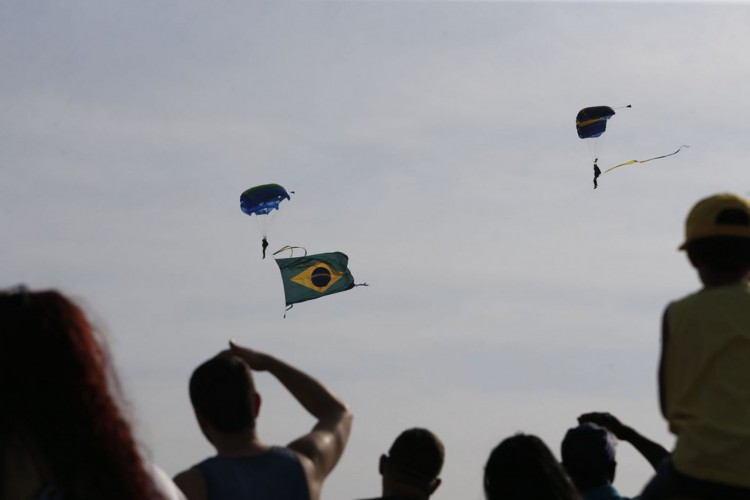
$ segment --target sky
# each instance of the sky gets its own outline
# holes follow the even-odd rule
[[[402,430],[415,426],[431,428],[446,444],[443,484],[432,498],[481,500],[483,466],[493,446],[517,431],[539,435],[559,457],[559,442],[581,412],[608,411],[667,448],[674,442],[658,409],[656,381],[660,318],[666,304],[701,287],[679,246],[687,211],[700,198],[721,191],[749,195],[746,146],[750,72],[745,53],[750,40],[750,7],[746,3],[296,1],[32,2],[4,0],[0,10],[0,285],[59,289],[81,302],[108,343],[127,398],[128,412],[147,455],[172,475],[213,454],[195,422],[186,389],[192,369],[227,346],[228,339],[275,355],[317,377],[352,407],[356,419],[347,451],[322,490],[324,499],[343,500],[379,495],[378,458]],[[280,273],[271,258],[262,259],[258,224],[239,210],[239,195],[249,187],[272,182],[295,192],[281,207],[268,231],[269,251],[293,244],[313,253],[344,251],[356,281],[371,285],[298,305],[285,315]],[[264,402],[257,428],[262,440],[283,445],[308,431],[314,422],[273,377],[261,372],[255,379]],[[665,154],[687,145],[678,155],[605,173],[594,191],[591,153],[573,127],[577,111],[589,105],[627,106],[611,119],[599,147],[599,167]],[[619,443],[617,487],[624,495],[635,495],[652,474],[648,464],[626,443]]]

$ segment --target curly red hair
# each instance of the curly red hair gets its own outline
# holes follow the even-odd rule
[[[53,290],[33,292],[20,289],[12,292],[0,292],[0,398],[3,408],[0,418],[0,436],[6,434],[4,442],[31,449],[40,456],[54,486],[65,498],[102,498],[125,500],[160,498],[145,467],[129,424],[118,405],[119,387],[104,342],[97,339],[95,332],[82,309],[62,294]],[[0,458],[10,450],[0,450]]]

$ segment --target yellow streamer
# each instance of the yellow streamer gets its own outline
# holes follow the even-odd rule
[[[688,145],[682,145],[677,151],[664,155],[651,158],[644,160],[631,160],[611,167],[605,170],[603,173],[606,173],[619,167],[633,164],[638,163],[643,163],[658,159],[659,159],[674,155],[680,152],[684,148],[688,148]]]

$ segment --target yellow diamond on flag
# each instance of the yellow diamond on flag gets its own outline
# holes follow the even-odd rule
[[[346,273],[337,271],[332,267],[326,263],[322,262],[315,262],[306,269],[290,279],[295,282],[310,289],[324,294],[332,285],[342,277]]]

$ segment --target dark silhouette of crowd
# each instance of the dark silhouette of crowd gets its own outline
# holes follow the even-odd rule
[[[314,500],[325,498],[323,484],[343,455],[352,430],[353,413],[347,404],[319,380],[273,355],[232,343],[196,368],[189,380],[189,395],[199,427],[216,453],[177,474],[173,480],[146,458],[125,415],[123,397],[104,339],[97,334],[80,305],[56,290],[30,290],[22,286],[0,292],[0,499],[67,500],[75,499]],[[682,246],[704,287],[667,305],[663,314],[658,382],[661,411],[677,441],[670,452],[607,412],[587,412],[559,440],[560,461],[538,436],[521,432],[499,441],[485,462],[482,488],[486,500],[625,500],[616,487],[616,444],[626,441],[655,469],[637,498],[644,500],[750,500],[750,202],[732,194],[717,194],[699,201],[688,214]],[[372,500],[426,500],[439,490],[446,450],[441,439],[428,429],[416,427],[404,430],[377,462],[382,486],[381,492],[362,492]],[[262,417],[262,399],[255,386],[253,372],[266,372],[275,378],[315,420],[313,428],[283,446],[264,443],[257,431],[256,420]]]

